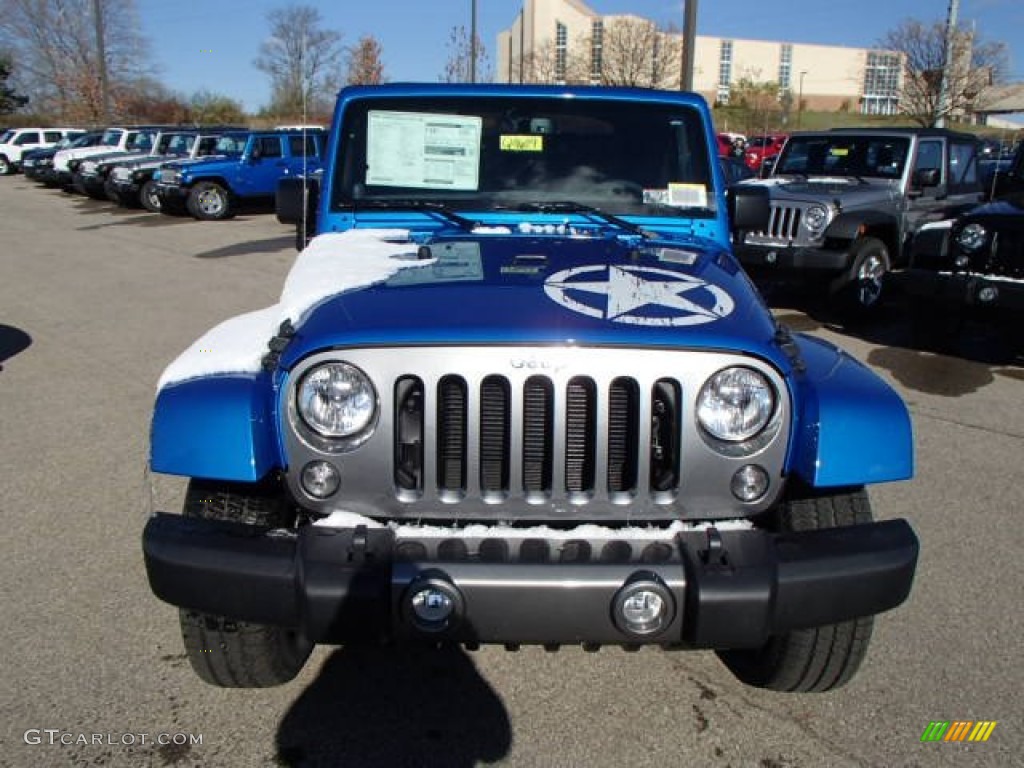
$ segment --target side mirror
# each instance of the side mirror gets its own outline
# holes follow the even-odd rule
[[[320,191],[320,177],[285,177],[279,181],[275,195],[275,210],[278,221],[284,224],[293,224],[296,228],[296,248],[301,251],[316,232],[316,215]]]
[[[731,231],[761,231],[767,229],[770,221],[770,205],[769,191],[766,187],[756,186],[738,185],[730,188],[727,192],[728,211]]]
[[[919,188],[934,187],[939,185],[941,177],[939,169],[919,169],[914,172],[913,181],[915,186]]]

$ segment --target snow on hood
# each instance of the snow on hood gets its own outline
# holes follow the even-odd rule
[[[192,344],[165,369],[158,382],[157,390],[188,379],[223,374],[255,374],[259,372],[263,356],[268,352],[267,344],[286,319],[297,327],[314,307],[326,299],[351,290],[383,282],[402,269],[431,265],[434,259],[417,259],[417,244],[410,242],[408,230],[361,229],[321,235],[313,239],[307,248],[301,252],[286,279],[280,301],[271,307],[233,317],[212,328]]]

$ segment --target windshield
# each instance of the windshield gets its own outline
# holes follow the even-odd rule
[[[157,154],[174,155],[188,155],[196,139],[195,134],[163,134],[160,139],[157,150]]]
[[[99,144],[105,146],[118,146],[123,131],[118,129],[105,130]]]
[[[0,144],[4,144],[8,143],[11,137],[13,136],[14,132],[13,130],[5,130],[0,136]]]
[[[246,142],[246,136],[225,135],[218,138],[215,148],[214,153],[218,155],[235,156],[241,155],[244,150]]]
[[[775,167],[774,175],[798,174],[802,175],[875,177],[892,179],[901,177],[905,166],[909,143],[909,138],[887,136],[825,135],[819,136],[799,136],[790,138]]]
[[[419,98],[412,97],[354,101],[346,111],[332,201],[333,210],[416,202],[442,203],[452,209],[479,210],[570,201],[614,214],[694,215],[696,208],[710,215],[715,202],[703,120],[698,112],[681,104],[631,103],[608,99],[515,98],[473,97]]]

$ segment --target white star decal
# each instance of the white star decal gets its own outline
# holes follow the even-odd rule
[[[668,270],[653,268],[594,265],[565,270],[549,277],[544,286],[548,297],[571,310],[593,317],[608,319],[614,322],[645,325],[696,325],[714,321],[730,314],[734,308],[734,301],[724,290],[693,277]],[[569,291],[606,296],[603,309],[570,296]],[[606,280],[572,280],[577,276],[607,270]],[[660,313],[646,314],[641,311],[644,307],[660,307],[679,311],[673,314]],[[702,294],[711,298],[713,302],[699,302],[683,296],[684,292],[696,297]],[[649,279],[645,274],[667,279]]]

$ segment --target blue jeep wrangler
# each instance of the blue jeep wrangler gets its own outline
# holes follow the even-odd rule
[[[294,185],[285,216],[314,237],[299,255],[277,304],[217,325],[168,366],[159,383],[151,431],[150,470],[190,478],[182,514],[156,511],[146,525],[142,544],[151,587],[159,598],[178,607],[186,652],[200,678],[221,686],[268,686],[294,678],[316,643],[394,642],[568,645],[716,649],[730,670],[751,685],[790,691],[826,691],[848,682],[866,654],[874,616],[906,600],[915,570],[919,543],[906,520],[873,521],[865,486],[912,476],[912,434],[907,409],[892,389],[863,365],[827,342],[793,333],[775,321],[730,251],[731,232],[762,228],[770,211],[764,189],[725,188],[708,105],[694,94],[611,88],[425,84],[346,88],[339,96],[325,172]]]
[[[256,204],[273,200],[278,183],[282,178],[314,171],[320,165],[324,147],[324,131],[317,129],[259,131],[240,135],[226,134],[218,142],[211,157],[163,163],[155,177],[160,211],[173,214],[189,213],[199,220],[217,220],[229,218],[235,214],[242,203]]]

